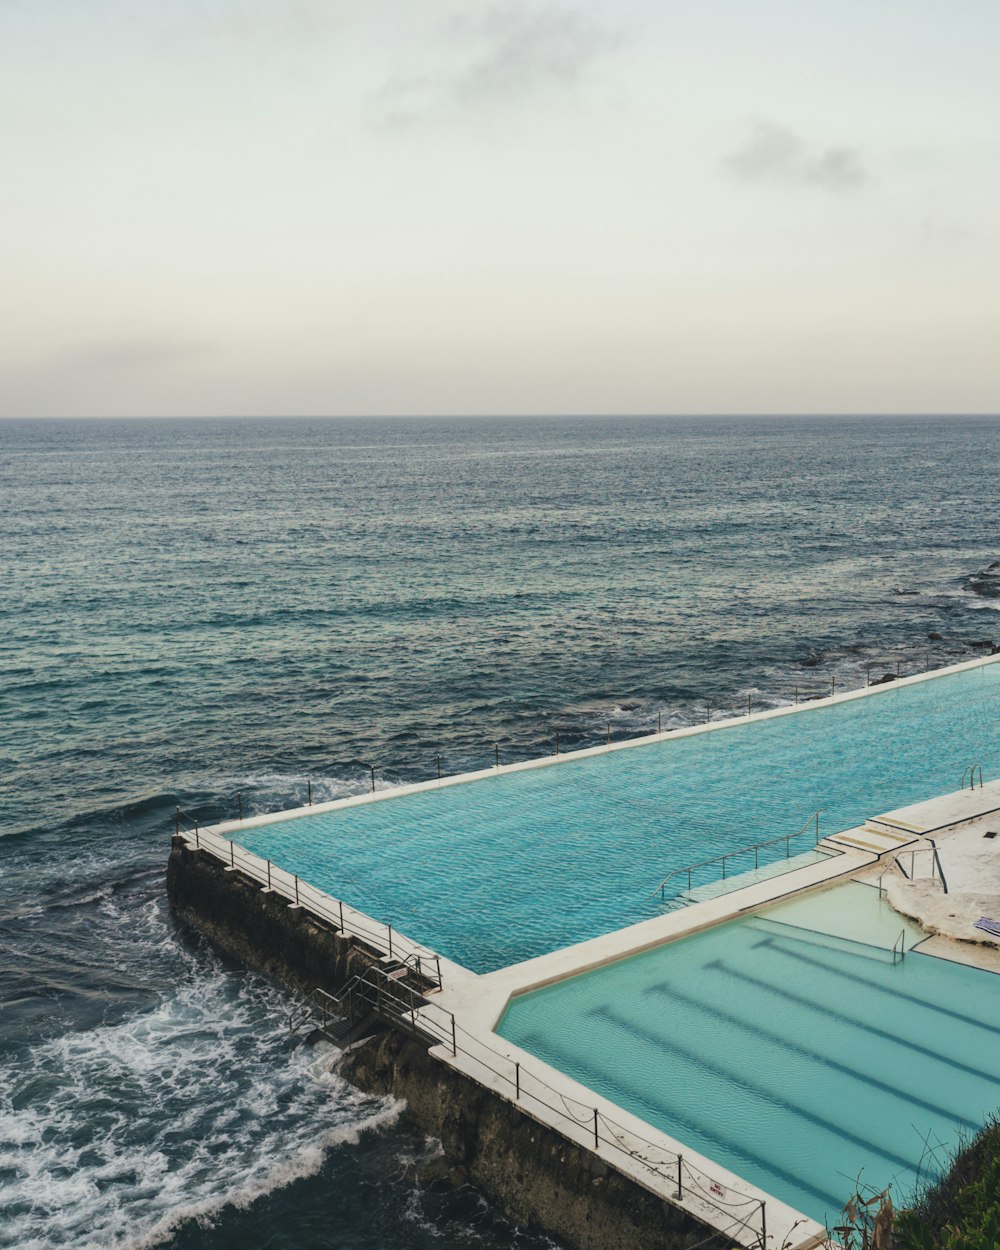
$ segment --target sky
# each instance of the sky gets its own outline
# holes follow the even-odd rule
[[[1000,73],[1000,7],[992,0],[589,0],[585,3],[539,0],[0,0],[0,416],[1000,412]]]

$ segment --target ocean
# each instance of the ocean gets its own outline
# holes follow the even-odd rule
[[[190,1248],[535,1250],[552,1242],[511,1225],[473,1190],[451,1185],[435,1144],[413,1136],[395,1103],[359,1094],[329,1071],[329,1054],[300,1045],[287,1028],[290,995],[224,958],[173,921],[164,900],[164,870],[176,804],[206,820],[285,807],[362,790],[422,778],[491,764],[497,744],[507,762],[601,740],[697,720],[788,700],[883,674],[969,659],[1000,638],[996,467],[1000,461],[1000,418],[700,419],[69,420],[0,421],[0,1248]]]

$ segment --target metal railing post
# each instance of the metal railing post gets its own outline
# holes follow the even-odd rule
[[[607,726],[607,745],[610,746],[611,744],[611,723],[609,722]]]
[[[766,1207],[765,1201],[761,1199],[761,1243],[765,1250],[767,1245]]]
[[[657,720],[657,732],[662,734],[662,711],[658,711]]]
[[[313,804],[311,779],[307,779],[307,805],[311,806]]]
[[[831,680],[831,697],[834,697],[835,693],[836,683],[836,677],[832,675]]]
[[[297,907],[299,904],[299,879],[297,875],[295,875],[294,880],[295,902]]]
[[[342,933],[345,932],[344,920],[343,911],[343,904],[342,900],[338,900],[339,907],[340,929]]]
[[[454,1013],[451,1013],[452,1039],[453,1056],[457,1056],[457,1047],[456,1024]]]
[[[391,958],[393,954],[392,939],[392,925],[387,923],[388,939],[388,952]]]
[[[676,1198],[680,1198],[683,1197],[682,1171],[683,1161],[683,1156],[678,1153],[677,1160],[677,1187]]]
[[[498,741],[495,745],[495,764],[498,769],[500,767],[499,750],[499,746]]]
[[[371,782],[371,790],[373,794],[376,788],[375,779],[375,771],[374,766],[370,766]]]
[[[599,1148],[599,1138],[598,1115],[598,1111],[595,1107],[594,1112],[594,1139],[595,1149]]]
[[[518,1100],[520,1096],[520,1063],[515,1061],[515,1096]]]
[[[440,956],[435,954],[437,977],[439,987],[443,984],[441,975]]]
[[[272,874],[271,876],[272,865],[270,860],[267,860],[267,887],[270,892],[272,885]]]
[[[230,866],[233,867],[235,866],[234,857],[234,844],[232,840],[230,840]]]
[[[180,827],[180,809],[177,805],[175,812],[175,835],[179,837]]]

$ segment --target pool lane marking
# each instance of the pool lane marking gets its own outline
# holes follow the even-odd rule
[[[880,994],[911,1003],[924,1009],[962,1022],[991,1034],[995,1038],[1000,1035],[1000,1028],[952,1008],[945,1007],[924,998],[889,987],[810,956],[800,951],[788,949],[786,944],[797,939],[784,938],[779,935],[770,935],[753,944],[754,948],[765,946],[775,948],[783,956],[822,970],[840,978],[867,986]],[[858,954],[848,950],[838,950],[839,954],[848,959],[872,961],[872,957]],[[847,943],[851,939],[839,939]]]
[[[916,1170],[914,1162],[888,1148],[881,1146],[801,1105],[792,1103],[776,1089],[759,1084],[708,1059],[696,1050],[688,1048],[675,1039],[666,1042],[630,1018],[618,1016],[609,1006],[603,1005],[592,1010],[591,1014],[608,1021],[631,1037],[637,1036],[659,1052],[667,1055],[678,1054],[696,1067],[761,1102],[774,1104],[776,1097],[781,1099],[781,1109],[789,1114],[834,1136],[861,1150],[873,1153],[899,1168]]]
[[[550,1039],[529,1034],[520,1039],[509,1039],[547,1063],[634,1114],[655,1128],[674,1137],[682,1152],[687,1144],[728,1169],[748,1162],[767,1178],[766,1185],[776,1178],[821,1202],[832,1213],[840,1214],[844,1200],[774,1163],[772,1159],[755,1153],[744,1144],[688,1117],[674,1108],[656,1104],[637,1091],[615,1083],[606,1072],[581,1059],[572,1052],[554,1045]],[[711,1154],[715,1146],[727,1152],[732,1164]],[[675,1136],[675,1124],[684,1134],[694,1134],[694,1142],[689,1136],[686,1142]],[[733,1170],[734,1174],[757,1187],[757,1183]],[[665,1118],[670,1127],[662,1127]]]
[[[799,1006],[803,1006],[829,1018],[886,1040],[993,1084],[1000,1084],[1000,1079],[997,1075],[949,1057],[940,1052],[832,1008],[733,967],[723,960],[719,959],[703,965],[707,968],[716,968],[752,986],[764,990]]]
[[[674,1002],[679,1002],[716,1019],[733,1025],[745,1032],[764,1039],[786,1050],[830,1068],[853,1079],[872,1086],[911,1105],[918,1106],[950,1122],[959,1123],[969,1129],[978,1131],[982,1124],[960,1116],[956,1117],[954,1111],[930,1102],[878,1078],[804,1046],[781,1034],[742,1019],[738,1016],[714,1005],[687,995],[668,982],[647,987],[644,992],[663,995]]]

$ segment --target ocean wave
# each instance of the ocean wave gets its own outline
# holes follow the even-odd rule
[[[330,1056],[292,1045],[285,1022],[286,999],[260,980],[203,968],[200,974],[165,995],[156,1007],[117,1024],[55,1037],[5,1066],[0,1085],[0,1203],[5,1210],[0,1246],[14,1250],[87,1250],[96,1247],[130,1250],[157,1245],[186,1220],[206,1221],[228,1205],[244,1207],[271,1192],[318,1171],[330,1150],[397,1119],[402,1104],[361,1094],[330,1071]]]

